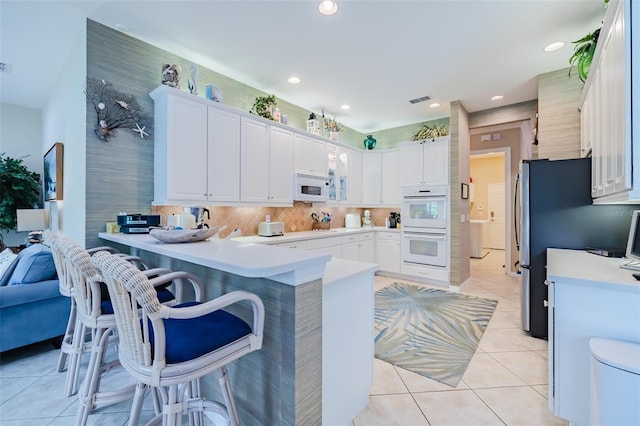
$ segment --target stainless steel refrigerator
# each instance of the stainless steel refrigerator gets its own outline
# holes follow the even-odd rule
[[[548,338],[547,294],[546,277],[546,248],[584,249],[591,247],[625,250],[633,208],[629,205],[593,205],[591,195],[591,158],[552,161],[546,160],[523,160],[516,180],[514,202],[516,206],[515,222],[516,244],[520,253],[521,303],[522,329],[531,333],[531,337]]]

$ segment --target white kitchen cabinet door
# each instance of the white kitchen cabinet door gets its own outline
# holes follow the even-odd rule
[[[381,271],[400,273],[401,261],[400,238],[400,234],[396,232],[378,232],[376,236],[376,255],[375,259],[378,264]]]
[[[633,1],[628,0],[610,1],[588,78],[585,84],[581,102],[581,146],[586,149],[590,143],[592,151],[592,195],[595,204],[621,203],[640,199],[640,189],[637,184],[640,180],[640,153],[632,148],[636,144],[640,133],[639,120],[636,120],[632,108],[639,96],[638,84],[634,85],[632,71],[638,68],[638,54],[631,47],[640,43],[640,32],[631,32],[632,20],[640,20],[640,8],[632,7]]]
[[[296,173],[300,173],[310,175],[323,177],[327,177],[327,144],[325,141],[308,136],[302,135],[296,133],[294,137],[294,164]]]
[[[269,201],[269,163],[270,159],[269,144],[269,132],[267,123],[260,122],[242,116],[241,124],[241,200],[248,202],[260,202],[264,203]]]
[[[383,151],[381,158],[381,205],[392,207],[401,205],[400,160],[400,150],[391,150],[389,151]]]
[[[381,198],[381,185],[382,157],[380,152],[363,152],[363,205],[375,206],[380,204]]]
[[[238,201],[240,196],[240,115],[210,107],[208,111],[208,186],[207,199],[211,201]]]
[[[327,143],[324,141],[315,138],[311,138],[309,148],[309,168],[310,174],[323,177],[327,177]]]
[[[366,233],[360,234],[359,243],[359,260],[364,262],[375,263],[375,254],[374,233]]]
[[[342,258],[344,259],[358,261],[360,260],[360,244],[359,239],[357,235],[350,235],[352,236],[345,237],[345,241],[342,246]]]
[[[424,183],[424,179],[423,170],[424,166],[423,151],[423,144],[418,142],[407,144],[401,146],[400,163],[401,161],[401,184],[406,185],[418,185]]]
[[[434,140],[429,140],[425,142],[416,142],[404,144],[401,147],[400,161],[401,167],[401,184],[406,185],[444,185],[448,184],[449,162],[449,137],[441,137]]]
[[[277,203],[293,203],[293,177],[294,173],[293,166],[293,133],[288,130],[276,127],[270,126],[269,143],[269,201]]]
[[[428,141],[423,144],[424,152],[423,151],[424,164],[423,168],[424,172],[424,183],[427,185],[447,185],[449,180],[448,172],[449,172],[449,138],[440,138],[434,141]]]
[[[351,149],[348,152],[348,165],[347,188],[347,202],[351,205],[358,205],[362,204],[363,196],[363,155],[362,151]]]
[[[176,96],[166,96],[166,106],[159,102],[156,111],[162,109],[156,120],[155,128],[161,139],[155,148],[159,159],[165,158],[164,164],[160,165],[156,162],[155,172],[156,185],[166,186],[165,194],[159,194],[156,186],[156,201],[162,202],[171,201],[205,201],[207,194],[207,109],[206,105]],[[160,149],[165,152],[159,154]]]

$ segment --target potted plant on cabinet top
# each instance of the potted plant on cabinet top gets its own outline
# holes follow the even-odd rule
[[[16,209],[29,209],[42,207],[40,174],[30,171],[24,166],[22,158],[12,158],[2,153],[0,155],[0,192],[2,195],[0,202],[0,230],[9,231],[16,229],[17,224]]]
[[[574,45],[574,52],[569,59],[570,68],[569,69],[569,78],[571,75],[571,71],[574,66],[576,66],[577,72],[580,79],[584,83],[587,79],[588,75],[596,48],[602,26],[591,32],[580,39],[572,42]],[[609,4],[609,0],[604,0],[605,6]]]
[[[421,123],[421,127],[412,137],[412,141],[421,141],[423,142],[430,138],[433,142],[437,138],[443,136],[447,136],[449,133],[449,129],[445,125],[439,124],[433,124]]]

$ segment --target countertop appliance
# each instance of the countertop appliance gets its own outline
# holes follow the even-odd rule
[[[280,236],[284,236],[284,226],[283,222],[259,222],[258,235],[260,236],[267,237]]]
[[[521,278],[521,316],[523,330],[529,331],[532,337],[548,338],[548,314],[547,310],[548,290],[545,284],[546,274],[546,248],[584,249],[588,247],[625,247],[634,206],[628,205],[593,205],[591,195],[591,158],[564,160],[524,160],[521,164],[520,173],[516,176],[514,199],[516,246],[520,253],[519,263]]]
[[[131,234],[140,234],[149,233],[151,228],[160,226],[160,215],[146,215],[138,214],[126,215],[122,214],[117,216],[117,223],[120,228],[120,232]]]
[[[361,222],[359,214],[350,213],[345,215],[345,228],[360,228],[361,226]]]
[[[204,221],[204,215],[206,212],[207,219],[211,219],[210,215],[210,211],[204,207],[184,207],[183,212],[188,213],[194,216],[195,220],[195,224],[194,228],[199,228],[199,229],[204,227],[209,228],[209,227]]]

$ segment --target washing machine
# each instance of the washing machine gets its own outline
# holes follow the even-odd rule
[[[591,425],[598,426],[598,425],[623,426],[640,425],[640,343],[636,343],[602,338],[591,338],[589,342],[591,353],[591,376],[590,380],[591,396]]]

